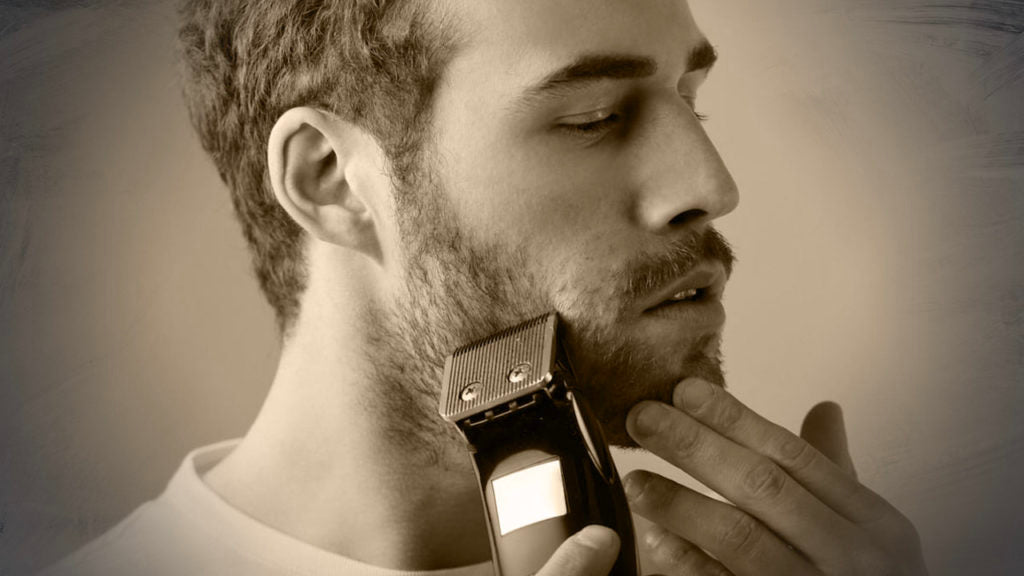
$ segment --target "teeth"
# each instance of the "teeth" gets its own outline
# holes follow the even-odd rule
[[[681,291],[670,298],[671,300],[678,301],[691,299],[697,295],[698,290],[694,288]]]

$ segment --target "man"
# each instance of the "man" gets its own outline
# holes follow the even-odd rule
[[[648,472],[636,471],[624,479],[633,510],[656,523],[639,544],[662,571],[673,574],[925,574],[917,536],[909,522],[854,477],[837,407],[824,403],[809,414],[803,440],[749,411],[725,391],[718,348],[724,319],[720,299],[734,256],[711,222],[736,208],[736,186],[700,124],[696,94],[717,58],[683,0],[440,0],[300,2],[191,0],[182,7],[187,98],[200,136],[230,188],[263,288],[276,312],[285,342],[272,389],[253,426],[241,441],[200,449],[189,456],[163,495],[59,566],[55,573],[245,574],[488,574],[490,553],[478,489],[464,443],[436,413],[443,358],[460,344],[551,310],[559,312],[581,381],[612,443],[649,449],[712,487],[736,506],[712,500]],[[589,527],[562,544],[542,574],[606,574],[618,552],[619,538],[607,528]]]

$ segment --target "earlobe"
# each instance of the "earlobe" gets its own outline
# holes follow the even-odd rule
[[[362,179],[356,176],[367,139],[361,128],[316,109],[301,107],[288,110],[275,123],[268,141],[268,166],[271,184],[278,202],[298,225],[314,238],[324,242],[355,250],[380,262],[381,249],[369,196],[371,190],[361,189]]]

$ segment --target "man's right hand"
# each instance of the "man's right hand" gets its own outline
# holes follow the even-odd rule
[[[597,525],[589,525],[563,542],[536,576],[607,576],[614,564],[619,552],[620,541],[617,535],[612,529]]]

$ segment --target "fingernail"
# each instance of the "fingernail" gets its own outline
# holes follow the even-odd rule
[[[624,486],[624,490],[628,500],[633,501],[637,500],[643,490],[647,480],[641,478],[639,473],[632,473],[623,479]]]
[[[614,545],[617,537],[614,531],[607,527],[596,525],[590,525],[582,529],[576,536],[577,542],[595,550],[604,550]]]
[[[634,420],[634,429],[637,434],[641,436],[649,436],[657,433],[664,418],[664,408],[658,403],[651,402],[640,405]]]
[[[714,396],[714,390],[711,384],[701,379],[694,379],[685,380],[681,385],[682,391],[680,397],[680,407],[689,412],[697,412],[707,404]]]

